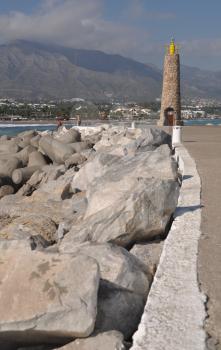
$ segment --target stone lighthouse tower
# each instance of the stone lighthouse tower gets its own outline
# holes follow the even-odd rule
[[[173,125],[175,122],[177,126],[181,124],[181,105],[180,82],[180,61],[178,49],[173,39],[172,38],[170,45],[167,46],[167,51],[165,56],[164,67],[163,82],[163,86],[161,104],[161,110],[160,119],[158,124],[161,126],[166,125]]]

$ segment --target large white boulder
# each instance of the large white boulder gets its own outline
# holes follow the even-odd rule
[[[39,148],[41,152],[45,155],[46,155],[54,162],[58,164],[64,164],[65,160],[69,158],[75,152],[72,147],[68,144],[65,144],[58,140],[54,139],[50,136],[44,136],[40,139],[39,144]]]
[[[28,344],[63,344],[67,341],[75,338],[86,337],[93,333],[96,318],[97,308],[97,293],[100,278],[98,264],[94,259],[84,256],[63,255],[55,254],[47,254],[35,251],[31,252],[26,249],[1,249],[0,272],[1,287],[0,292],[0,341],[4,340],[23,345]]]
[[[72,183],[72,188],[77,188],[81,190],[86,190],[92,182],[98,178],[99,178],[104,175],[106,171],[112,167],[114,163],[120,160],[120,157],[113,155],[112,155],[105,153],[99,153],[90,161],[87,162],[74,177]]]
[[[157,236],[164,234],[165,230],[176,207],[179,192],[179,188],[177,182],[173,180],[149,179],[138,178],[136,179],[128,179],[124,181],[114,182],[105,185],[103,193],[102,190],[90,194],[86,214],[83,220],[72,227],[70,231],[64,238],[62,242],[63,247],[88,241],[104,243],[105,242],[112,242],[122,246],[129,246],[134,243],[140,241],[149,240]]]
[[[137,152],[154,150],[158,147],[165,144],[171,147],[171,136],[160,128],[156,127],[150,127],[142,129],[126,130],[128,129],[116,127],[118,128],[113,127],[103,132],[102,137],[100,141],[95,144],[95,149],[100,152],[108,151],[112,153],[125,154],[136,154]]]
[[[63,246],[61,243],[60,250],[62,252],[71,253],[84,255],[89,256],[93,258],[98,262],[100,269],[101,278],[114,284],[119,287],[125,288],[130,291],[141,295],[145,298],[147,296],[151,282],[151,276],[148,269],[148,266],[146,266],[137,258],[125,249],[116,245],[108,243],[101,244],[97,243],[87,243],[77,246]]]
[[[58,132],[55,136],[56,139],[61,142],[65,144],[73,143],[82,141],[81,140],[81,136],[80,132],[76,129],[74,128],[72,128],[68,130],[66,128],[65,132]]]

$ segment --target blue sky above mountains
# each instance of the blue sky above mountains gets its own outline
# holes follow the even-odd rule
[[[81,48],[96,49],[111,53],[117,53],[137,59],[143,62],[151,62],[159,66],[162,65],[164,46],[173,35],[179,43],[181,48],[183,63],[209,69],[221,70],[221,26],[220,22],[221,4],[220,0],[123,0],[0,0],[0,23],[1,43],[16,39],[22,39],[48,42],[73,47]]]

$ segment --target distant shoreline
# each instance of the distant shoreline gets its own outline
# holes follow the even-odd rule
[[[57,126],[57,120],[50,119],[40,120],[35,120],[31,119],[33,120],[18,120],[14,121],[0,120],[0,128],[3,127],[14,127],[37,126]],[[184,118],[184,125],[188,126],[197,125],[221,125],[221,118],[212,119],[208,118],[203,118],[205,119],[191,119],[185,120]],[[88,119],[82,121],[82,126],[92,126],[102,124],[110,124],[108,123],[115,124],[121,124],[122,123],[129,124],[133,121],[125,120],[102,120],[104,121],[97,119]],[[63,125],[64,125],[72,127],[77,126],[75,120],[65,120],[67,121],[63,121]],[[149,120],[135,120],[135,123],[140,124],[147,122],[147,124],[149,124],[151,120],[155,125],[156,119],[152,120],[148,119]]]
[[[47,124],[56,125],[58,121],[50,119],[44,120],[35,120],[31,119],[33,120],[18,120],[11,122],[13,121],[7,120],[2,120],[0,121],[0,125],[6,124],[9,125],[21,125],[27,124],[25,125],[40,124],[44,125]],[[73,121],[66,121],[68,122],[64,122],[64,124],[74,124]]]
[[[25,119],[27,120],[17,120],[13,121],[7,120],[0,120],[0,126],[3,125],[18,125],[16,126],[23,125],[31,125],[35,124],[42,125],[57,125],[57,120],[51,119],[37,120],[39,119],[29,119],[31,120]],[[91,124],[89,125],[98,124],[113,122],[109,120],[91,119],[84,119],[83,121],[82,119],[82,124]],[[62,121],[64,125],[69,125],[76,126],[77,121],[75,120],[64,120]],[[124,121],[127,122],[129,121]]]

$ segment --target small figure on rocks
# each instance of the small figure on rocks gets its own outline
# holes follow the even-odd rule
[[[63,125],[63,121],[60,119],[58,119],[57,122],[57,132],[62,125]]]
[[[81,126],[81,119],[80,115],[77,115],[77,126]]]

